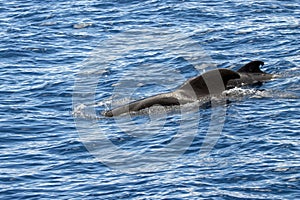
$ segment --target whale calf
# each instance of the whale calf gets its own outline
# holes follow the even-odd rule
[[[228,82],[232,80],[236,80],[241,78],[240,73],[227,69],[216,69],[207,72],[199,76],[190,79],[174,91],[153,96],[136,101],[130,103],[104,112],[103,115],[109,117],[118,116],[127,113],[139,111],[143,109],[148,108],[155,105],[167,106],[182,105],[188,103],[195,102],[195,101],[210,95],[217,94],[221,94],[224,90],[228,89]],[[232,83],[235,84],[235,82]]]

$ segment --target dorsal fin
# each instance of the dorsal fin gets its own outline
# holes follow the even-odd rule
[[[252,61],[248,63],[239,69],[237,72],[246,73],[264,73],[264,72],[260,70],[260,66],[261,64],[263,67],[264,63],[265,62],[260,61],[256,60],[258,61]]]

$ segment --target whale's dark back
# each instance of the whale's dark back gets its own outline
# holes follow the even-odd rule
[[[222,69],[217,69],[209,71],[197,77],[193,78],[189,80],[180,87],[179,89],[184,90],[190,90],[192,89],[198,97],[207,95],[211,93],[219,93],[227,89],[227,84],[229,80],[236,79],[240,78],[240,75],[238,73],[228,69],[226,69],[220,68]]]
[[[175,105],[179,105],[182,103],[190,102],[185,98],[179,97],[182,95],[187,98],[191,98],[190,100],[201,97],[206,96],[212,93],[219,93],[223,92],[226,88],[227,82],[232,79],[240,78],[240,75],[236,72],[226,69],[217,69],[215,70],[209,71],[197,77],[193,78],[189,80],[176,90],[173,92],[168,93],[160,94],[150,97],[136,101],[130,103],[107,111],[103,113],[106,117],[111,117],[120,115],[124,113],[128,113],[134,111],[138,111],[145,108],[148,108],[154,105],[169,106]]]

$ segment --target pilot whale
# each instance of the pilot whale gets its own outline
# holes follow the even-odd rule
[[[103,113],[104,116],[109,117],[118,116],[122,114],[139,111],[143,109],[148,108],[155,105],[166,106],[182,105],[188,103],[195,102],[195,101],[210,95],[221,94],[225,90],[229,88],[227,86],[229,81],[234,80],[241,78],[240,73],[227,69],[222,68],[209,71],[199,76],[189,79],[185,83],[175,90],[171,92],[165,93],[160,94],[139,100],[130,103],[107,111]]]
[[[272,79],[277,76],[277,75],[265,73],[266,72],[261,71],[260,66],[261,66],[265,65],[263,61],[255,60],[256,61],[252,61],[246,64],[239,69],[238,68],[237,72],[240,76],[240,78],[239,79],[235,79],[229,80],[227,84],[227,88],[231,88],[244,86],[249,85],[260,84],[264,82]]]
[[[264,65],[263,61],[256,60],[248,63],[243,66],[235,72],[231,70],[227,69],[218,69],[209,71],[199,76],[190,79],[177,89],[172,92],[160,94],[136,101],[130,103],[126,105],[115,108],[107,111],[103,113],[104,116],[109,117],[117,116],[125,113],[134,112],[156,105],[167,106],[180,105],[193,102],[211,94],[221,94],[225,90],[230,89],[236,87],[240,87],[250,85],[260,84],[264,82],[272,79],[278,76],[278,75],[271,74],[261,71],[260,66]],[[222,80],[222,84],[217,84],[216,81],[220,80],[220,76]],[[208,87],[207,82],[211,82]]]

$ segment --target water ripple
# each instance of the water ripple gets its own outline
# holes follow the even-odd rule
[[[300,4],[296,1],[239,1],[235,0],[217,1],[179,1],[175,0],[161,1],[155,0],[143,1],[61,1],[0,1],[0,35],[2,39],[0,45],[0,133],[0,172],[0,199],[53,199],[268,199],[296,199],[299,195],[299,144],[298,135],[300,127],[299,110],[299,22]],[[99,118],[100,114],[112,100],[111,96],[123,76],[130,78],[126,89],[122,91],[123,96],[117,99],[118,104],[172,90],[189,78],[201,73],[181,55],[166,54],[163,40],[150,45],[154,48],[135,49],[141,40],[150,36],[143,35],[133,41],[126,40],[122,45],[124,55],[115,55],[105,42],[131,31],[150,30],[154,28],[188,35],[192,42],[188,42],[182,37],[170,40],[188,53],[209,55],[212,66],[237,69],[250,60],[259,59],[265,62],[263,70],[281,76],[259,87],[229,90],[232,100],[226,107],[226,117],[222,132],[210,155],[204,158],[198,155],[209,126],[213,109],[201,109],[190,113],[185,123],[180,124],[180,114],[175,112],[166,117],[153,111],[150,116],[133,116],[133,121],[120,120],[123,126],[123,132],[113,119]],[[191,131],[195,130],[192,121],[200,114],[196,136],[184,154],[164,168],[153,172],[130,172],[116,171],[101,163],[88,152],[77,133],[76,119],[91,120],[104,131],[113,144],[125,150],[143,153],[162,148],[171,142],[180,126]],[[85,98],[89,93],[73,91],[76,77],[96,83],[95,103],[91,105],[72,105],[72,97]],[[108,63],[99,62],[102,55],[120,57]],[[207,56],[196,59],[200,66],[207,65]],[[92,65],[89,70],[82,70],[88,63]],[[135,92],[131,97],[129,92],[136,88]]]

